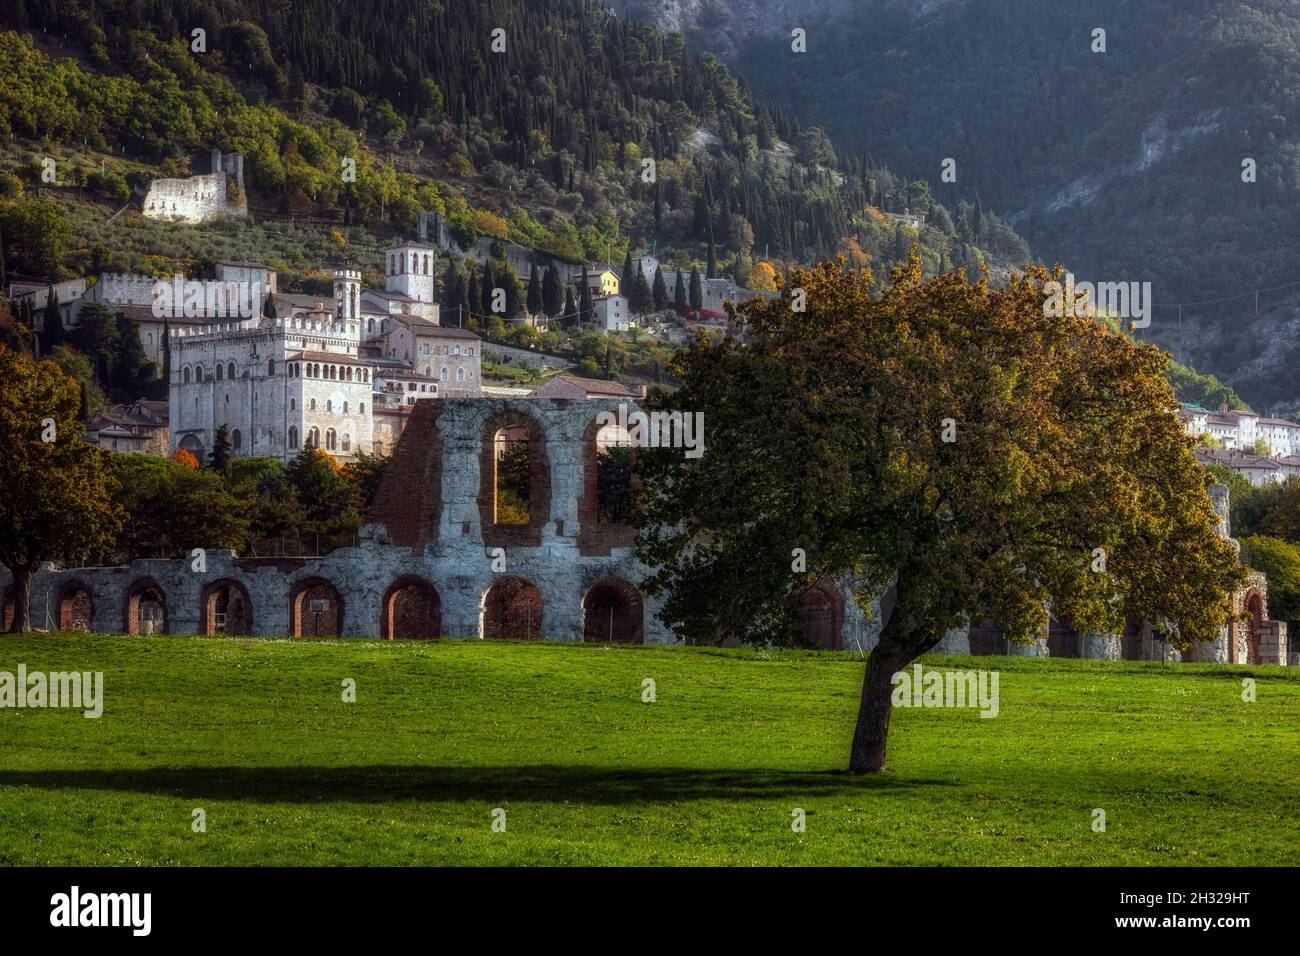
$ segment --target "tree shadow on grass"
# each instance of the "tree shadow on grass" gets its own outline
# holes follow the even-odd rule
[[[607,805],[663,803],[703,799],[746,801],[856,794],[953,785],[949,780],[900,780],[888,774],[859,777],[843,772],[821,771],[794,772],[763,769],[712,770],[681,768],[618,768],[566,765],[543,765],[508,767],[459,767],[402,765],[330,767],[164,767],[123,770],[0,771],[0,787],[21,786],[53,790],[105,790],[178,797],[294,803],[482,800]]]

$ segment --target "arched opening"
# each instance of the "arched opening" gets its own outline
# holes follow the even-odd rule
[[[529,521],[530,501],[529,444],[527,432],[522,426],[511,426],[497,431],[494,436],[493,521],[499,525],[527,525]]]
[[[1260,642],[1263,630],[1264,613],[1263,608],[1264,604],[1262,594],[1257,590],[1252,589],[1245,599],[1245,610],[1248,616],[1243,626],[1245,641],[1246,664],[1261,664],[1260,649]]]
[[[56,605],[57,623],[58,630],[64,632],[91,632],[93,623],[93,601],[89,590],[83,583],[74,580],[65,584],[60,590]]]
[[[220,580],[205,587],[201,599],[202,633],[209,636],[221,634],[236,636],[252,635],[252,604],[246,589],[236,581]]]
[[[297,584],[291,595],[291,637],[341,637],[343,618],[343,600],[337,589],[329,582],[319,578],[311,578]]]
[[[1058,619],[1054,614],[1049,619],[1047,643],[1049,657],[1076,658],[1082,657],[1082,637],[1065,618]]]
[[[413,577],[403,577],[393,584],[384,595],[381,634],[384,639],[431,639],[441,636],[441,603],[436,589],[426,581]]]
[[[479,509],[484,542],[488,546],[538,546],[541,542],[541,531],[549,519],[550,501],[550,472],[544,433],[537,421],[524,413],[511,411],[495,415],[486,422],[481,430]]]
[[[203,463],[206,457],[206,453],[204,445],[198,437],[191,434],[183,437],[179,443],[179,448],[187,451],[194,455],[198,462]]]
[[[484,638],[499,639],[536,640],[541,639],[543,626],[543,603],[539,592],[532,584],[519,578],[509,577],[494,583],[484,596],[482,633]]]
[[[147,635],[167,633],[167,609],[165,595],[161,588],[152,579],[143,579],[134,583],[127,591],[124,612],[124,618],[127,633],[133,635]]]
[[[805,589],[799,596],[803,640],[808,645],[825,650],[842,650],[842,628],[843,612],[841,599],[829,585],[819,583]]]
[[[583,640],[589,643],[620,643],[639,644],[644,642],[643,615],[643,603],[637,588],[628,582],[617,578],[610,578],[598,582],[589,589],[583,600]]]

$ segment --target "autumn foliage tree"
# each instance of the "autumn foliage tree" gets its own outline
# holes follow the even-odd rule
[[[13,576],[15,604],[11,631],[21,633],[30,630],[31,580],[43,560],[90,555],[110,547],[123,519],[120,508],[114,503],[117,481],[110,454],[84,441],[84,428],[77,419],[80,402],[79,384],[49,360],[37,362],[24,355],[0,347],[0,489],[0,560]]]
[[[665,599],[661,619],[688,638],[739,637],[749,642],[790,643],[799,632],[800,595],[821,581],[843,582],[863,608],[887,592],[882,633],[867,662],[849,764],[855,773],[884,769],[893,675],[936,645],[949,629],[991,619],[1020,641],[1041,632],[1049,605],[1082,632],[1120,633],[1129,618],[1160,622],[1176,647],[1217,636],[1229,613],[1228,595],[1244,578],[1232,547],[1217,535],[1204,475],[1177,418],[1162,353],[1086,317],[1046,318],[1042,269],[1015,276],[1004,290],[951,273],[924,282],[914,253],[881,297],[872,299],[872,274],[834,262],[795,272],[779,296],[744,306],[749,342],[700,340],[678,353],[673,369],[684,387],[657,401],[664,411],[704,412],[706,453],[690,460],[678,449],[647,450],[640,458],[639,556],[653,572],[645,587]],[[793,311],[793,289],[806,291],[806,312]]]

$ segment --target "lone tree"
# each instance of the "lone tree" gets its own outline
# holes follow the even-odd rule
[[[1244,580],[1234,549],[1218,534],[1205,479],[1175,414],[1176,403],[1163,374],[1166,356],[1086,317],[1046,318],[1043,285],[1051,276],[1035,268],[998,291],[955,272],[924,281],[914,253],[885,293],[873,301],[871,273],[832,263],[794,272],[780,296],[747,304],[744,320],[752,342],[698,340],[678,353],[672,366],[683,388],[656,401],[661,411],[704,412],[706,452],[690,459],[679,449],[649,449],[637,461],[644,487],[638,509],[638,554],[654,571],[645,588],[664,597],[663,621],[689,638],[739,637],[748,642],[801,643],[801,596],[821,581],[846,583],[861,608],[885,592],[883,631],[867,662],[849,764],[857,774],[885,767],[893,675],[936,645],[949,629],[992,619],[1019,641],[1041,631],[1049,606],[1081,632],[1119,633],[1130,618],[1161,623],[1177,647],[1216,636],[1229,615],[1228,594]],[[794,311],[796,288],[806,291],[806,311]]]
[[[14,611],[11,632],[22,633],[30,630],[31,582],[42,561],[94,553],[111,547],[124,517],[114,498],[118,489],[110,454],[84,441],[84,426],[77,419],[80,402],[79,384],[50,361],[36,362],[24,355],[0,347],[0,438],[5,446],[0,463],[0,560],[14,577]]]

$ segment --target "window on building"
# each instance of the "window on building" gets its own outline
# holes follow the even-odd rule
[[[337,439],[335,430],[331,428],[327,430],[325,438],[326,446],[325,445],[327,451],[332,451],[336,450],[336,443]]]
[[[242,447],[242,436],[239,429],[236,429],[231,432],[231,442],[232,450],[236,452],[240,451]]]
[[[298,448],[298,430],[296,426],[290,426],[288,434],[290,448]]]
[[[291,411],[296,411],[296,399],[291,398],[290,403]]]
[[[448,381],[448,369],[445,367],[443,367],[440,372],[440,380],[444,382]]]
[[[345,400],[343,404],[343,414],[348,414],[349,410],[349,403]]]
[[[313,426],[308,433],[307,445],[311,448],[318,448],[320,439],[319,429]]]
[[[456,380],[458,383],[464,381],[464,369],[458,368],[456,372]]]
[[[452,354],[457,355],[461,355],[461,348],[459,344],[453,345],[453,350]]]
[[[364,415],[365,413],[365,403],[359,403],[359,414]]]
[[[326,411],[331,412],[333,411],[332,398],[331,400],[327,400]]]
[[[317,407],[317,402],[315,398],[310,399],[310,410],[315,411]]]
[[[185,367],[182,371],[182,380],[184,384],[190,383],[191,377],[191,371],[189,367]]]
[[[230,362],[227,369],[229,379],[234,380],[236,377],[236,372],[234,362]]]
[[[346,452],[350,450],[351,442],[349,433],[343,433],[341,444],[341,450]]]
[[[267,365],[267,371],[268,377],[275,374],[275,359],[269,359]]]
[[[216,380],[219,381],[223,380],[223,367],[219,362],[216,367]]]

